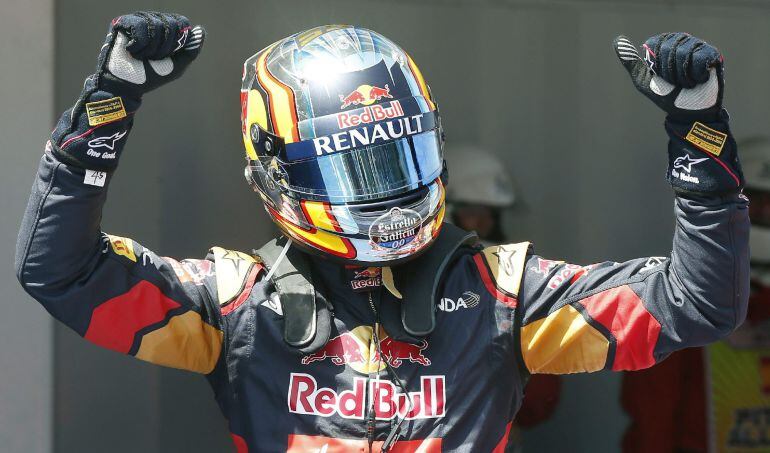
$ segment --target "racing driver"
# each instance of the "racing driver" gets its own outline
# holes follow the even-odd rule
[[[443,222],[445,187],[451,181],[442,157],[443,133],[435,100],[413,59],[396,44],[371,30],[341,25],[323,26],[292,35],[253,55],[244,64],[241,93],[246,178],[283,235],[250,254],[214,247],[205,259],[176,260],[159,256],[133,240],[102,233],[99,225],[108,187],[144,95],[179,76],[201,51],[205,31],[177,14],[138,12],[113,19],[94,72],[74,105],[61,116],[44,151],[19,236],[16,259],[18,277],[25,289],[58,319],[95,344],[157,364],[203,373],[210,382],[239,452],[276,451],[504,451],[527,377],[534,373],[556,374],[649,368],[677,349],[710,343],[729,334],[745,317],[749,287],[747,200],[741,195],[743,180],[723,101],[723,59],[715,47],[685,33],[666,33],[647,39],[641,54],[624,36],[614,40],[615,51],[637,89],[667,113],[665,127],[669,136],[667,177],[674,190],[675,227],[671,257],[652,257],[582,266],[536,256],[529,243],[478,246],[475,236]]]

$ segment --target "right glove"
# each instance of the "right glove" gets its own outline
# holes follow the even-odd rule
[[[117,17],[111,22],[106,40],[99,54],[96,72],[87,78],[78,101],[61,116],[52,134],[49,149],[62,162],[89,170],[110,171],[115,169],[128,134],[133,124],[133,116],[141,103],[142,95],[181,76],[187,67],[199,54],[206,33],[201,26],[191,27],[188,18],[177,14],[150,12],[138,12]]]
[[[722,106],[724,87],[724,69],[723,58],[716,48],[701,40],[686,33],[661,33],[648,39],[643,46],[645,58],[641,57],[635,46],[624,36],[618,36],[614,42],[615,51],[620,61],[629,74],[636,88],[668,114],[665,124],[669,138],[669,165],[667,177],[676,192],[680,193],[720,195],[739,192],[744,183],[735,143],[728,126],[729,116]]]

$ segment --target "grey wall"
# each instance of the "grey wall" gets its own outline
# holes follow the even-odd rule
[[[0,450],[12,452],[49,452],[52,444],[52,373],[53,367],[52,322],[42,308],[32,302],[23,292],[15,277],[13,264],[16,234],[32,181],[31,177],[50,129],[53,116],[53,0],[4,0],[0,9],[0,113],[0,253],[0,311]]]
[[[768,111],[765,80],[770,68],[768,10],[759,2],[730,2],[731,8],[716,7],[717,2],[625,1],[425,1],[279,0],[215,2],[171,0],[134,2],[65,0],[56,3],[55,72],[51,66],[49,4],[41,0],[6,0],[0,19],[0,31],[15,23],[14,34],[2,35],[2,180],[0,247],[4,307],[13,315],[0,318],[0,446],[11,432],[21,451],[47,451],[46,411],[51,391],[49,324],[41,311],[20,294],[10,272],[12,241],[35,164],[50,125],[51,75],[55,74],[55,110],[62,111],[77,97],[84,77],[92,70],[109,18],[140,8],[180,11],[209,28],[209,39],[199,60],[180,81],[147,97],[113,186],[103,222],[104,230],[133,237],[163,254],[180,257],[204,255],[210,244],[250,250],[271,235],[271,228],[256,199],[241,180],[242,165],[238,97],[242,59],[285,35],[322,23],[345,22],[376,29],[405,46],[420,65],[440,103],[449,141],[476,141],[498,152],[515,178],[522,203],[512,212],[511,238],[534,240],[540,254],[581,262],[664,254],[670,249],[671,195],[664,181],[665,145],[661,113],[635,92],[615,58],[609,43],[620,32],[641,41],[650,34],[673,29],[687,30],[719,44],[728,61],[728,101],[738,136],[763,132]],[[223,421],[202,378],[176,371],[158,369],[89,345],[58,325],[53,340],[55,351],[55,452],[228,451],[230,446]],[[566,378],[562,402],[553,420],[527,434],[529,451],[615,451],[625,422],[617,402],[618,375],[603,373]],[[27,420],[36,427],[35,434],[13,428]],[[12,43],[30,50],[34,57],[20,58]],[[19,62],[9,71],[7,61]]]

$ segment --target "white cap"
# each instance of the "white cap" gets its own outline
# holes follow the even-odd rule
[[[447,200],[451,203],[462,203],[477,204],[498,207],[508,207],[514,203],[515,197],[513,182],[504,165],[494,154],[472,145],[462,144],[463,145],[446,146],[445,153],[449,175],[449,183],[447,189]]]

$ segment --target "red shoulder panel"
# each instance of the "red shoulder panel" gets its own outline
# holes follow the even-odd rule
[[[98,306],[93,312],[90,323],[84,337],[88,340],[100,346],[123,353],[128,353],[131,347],[137,332],[164,319],[169,311],[178,308],[181,304],[165,296],[158,287],[147,281],[140,281],[127,292],[111,299]]]
[[[653,353],[661,328],[660,324],[644,306],[642,301],[628,285],[618,287],[607,290],[586,298],[580,301],[589,315],[597,322],[609,330],[616,340],[616,349],[612,369],[616,371],[623,370],[635,370],[647,368],[655,364]]]

